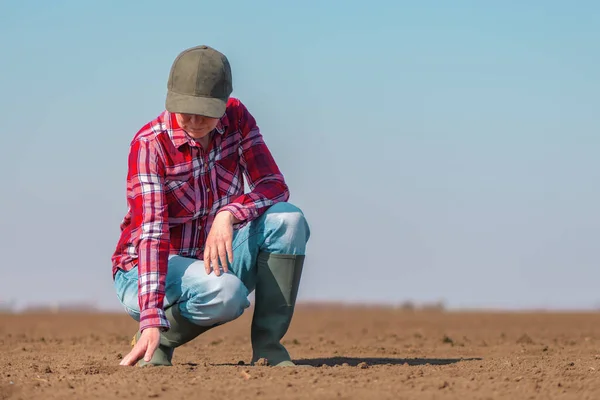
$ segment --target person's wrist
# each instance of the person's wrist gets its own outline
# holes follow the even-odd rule
[[[219,211],[218,216],[228,222],[232,225],[236,223],[237,222],[237,218],[233,215],[233,213],[228,210],[224,210],[220,212]]]
[[[144,328],[141,332],[142,334],[146,332],[149,334],[153,332],[156,332],[160,333],[161,329],[161,327],[155,326],[149,326],[151,327]]]

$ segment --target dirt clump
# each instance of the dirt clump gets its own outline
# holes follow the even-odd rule
[[[532,338],[526,334],[521,335],[519,338],[516,342],[518,344],[534,344],[534,342]]]

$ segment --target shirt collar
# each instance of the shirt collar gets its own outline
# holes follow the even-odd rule
[[[163,121],[164,121],[165,129],[175,146],[178,148],[185,144],[196,146],[196,142],[190,137],[187,134],[178,124],[175,114],[165,110]],[[214,130],[217,134],[223,135],[229,125],[229,121],[226,112],[219,120]]]

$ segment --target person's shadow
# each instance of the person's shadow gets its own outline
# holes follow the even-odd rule
[[[329,358],[297,359],[292,361],[298,365],[306,365],[316,367],[330,366],[329,367],[346,365],[356,367],[362,364],[367,366],[388,365],[403,365],[414,366],[437,365],[448,365],[462,362],[479,361],[483,358],[371,358],[367,357],[363,358],[359,357],[331,357]],[[249,364],[243,364],[214,364],[222,366],[231,366],[236,365],[249,366]]]
[[[355,367],[363,363],[369,366],[382,365],[406,365],[413,366],[436,365],[446,365],[468,361],[478,361],[483,359],[481,358],[371,358],[349,357],[332,357],[330,358],[300,359],[293,361],[299,365],[308,365],[316,367],[327,366],[331,367],[346,364]]]

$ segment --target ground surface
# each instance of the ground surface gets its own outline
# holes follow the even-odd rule
[[[294,359],[317,367],[285,369],[237,365],[239,361],[249,362],[251,351],[248,334],[252,309],[238,320],[213,330],[177,350],[173,367],[144,369],[118,366],[120,357],[128,352],[130,339],[137,326],[129,317],[120,315],[0,315],[0,399],[162,399],[202,398],[237,399],[427,399],[600,399],[600,314],[553,314],[539,313],[519,314],[419,312],[383,309],[302,306],[298,311],[285,341]]]

